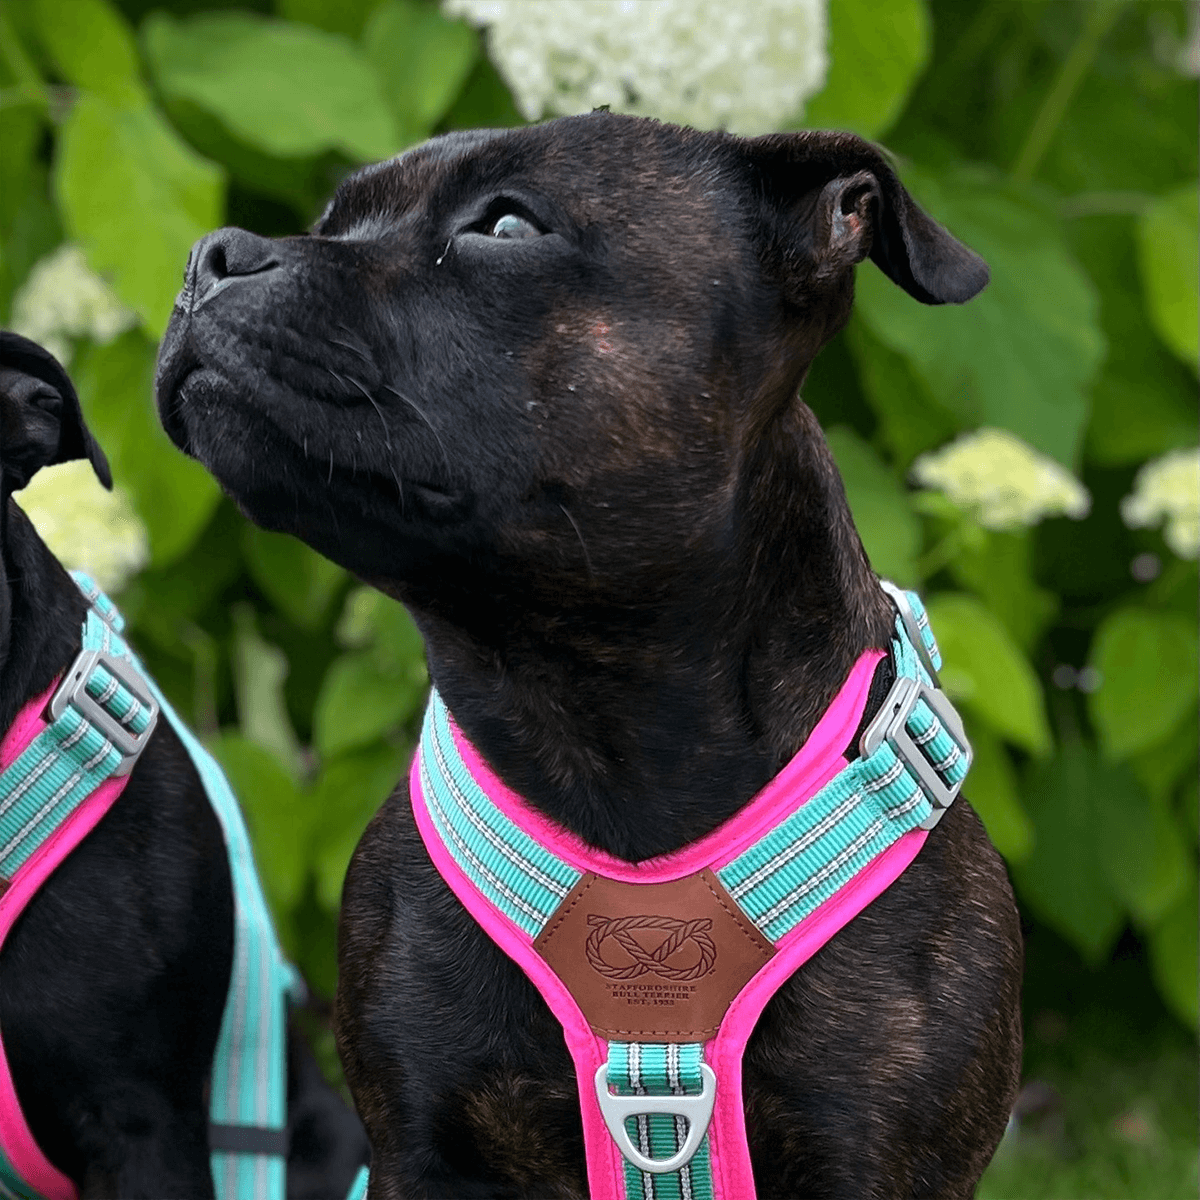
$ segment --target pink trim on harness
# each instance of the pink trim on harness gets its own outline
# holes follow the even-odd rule
[[[57,867],[94,828],[124,790],[129,775],[109,778],[87,797],[19,869],[7,889],[0,896],[0,949],[25,907]],[[78,1200],[78,1190],[71,1180],[51,1164],[37,1144],[20,1107],[0,1034],[0,1146],[11,1165],[45,1200]],[[58,682],[24,706],[0,743],[0,772],[10,766],[48,725],[43,715]]]
[[[478,785],[516,826],[575,869],[634,884],[662,883],[727,864],[796,810],[848,765],[843,754],[862,718],[875,668],[885,654],[879,650],[865,652],[799,752],[770,783],[730,820],[704,838],[677,851],[636,864],[620,860],[590,846],[531,807],[498,778],[451,720],[457,750]],[[753,1200],[755,1190],[749,1155],[741,1087],[742,1055],[763,1007],[782,983],[901,874],[922,847],[928,831],[915,829],[899,839],[777,943],[777,951],[735,998],[704,1055],[719,1079],[709,1134],[714,1191],[719,1200]],[[621,1156],[603,1120],[591,1081],[607,1054],[607,1041],[595,1035],[566,986],[533,948],[533,939],[494,907],[454,861],[433,824],[421,784],[419,753],[410,771],[410,796],[417,825],[433,864],[461,902],[494,941],[526,972],[562,1025],[578,1078],[591,1200],[624,1200]]]

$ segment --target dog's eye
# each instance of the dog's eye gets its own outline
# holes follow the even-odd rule
[[[541,231],[532,222],[512,212],[507,212],[500,215],[486,227],[485,232],[490,236],[502,239],[521,239],[541,236]]]

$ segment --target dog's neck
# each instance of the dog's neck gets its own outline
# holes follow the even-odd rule
[[[675,849],[709,832],[745,804],[799,748],[864,650],[889,644],[891,609],[864,556],[833,463],[811,413],[802,405],[760,442],[754,461],[747,463],[732,516],[733,540],[697,560],[669,595],[643,607],[518,607],[511,596],[496,599],[488,631],[469,630],[413,605],[425,633],[433,679],[460,727],[502,778],[541,810],[597,847],[634,862]]]
[[[0,586],[0,736],[9,728],[23,704],[46,689],[79,651],[80,632],[87,608],[86,601],[17,505],[7,497],[0,498],[0,565],[4,570]]]

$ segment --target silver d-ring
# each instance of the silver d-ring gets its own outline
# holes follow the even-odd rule
[[[702,1086],[700,1094],[677,1094],[666,1096],[634,1095],[615,1095],[608,1090],[607,1063],[598,1068],[594,1078],[596,1092],[601,1112],[610,1133],[624,1157],[639,1170],[655,1174],[677,1171],[694,1157],[708,1129],[714,1108],[716,1085],[716,1075],[707,1064],[700,1063]],[[683,1147],[668,1159],[653,1159],[643,1154],[633,1144],[625,1127],[627,1117],[652,1113],[664,1113],[683,1117],[688,1123],[688,1131]]]

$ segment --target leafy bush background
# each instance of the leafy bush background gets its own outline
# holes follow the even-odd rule
[[[1196,81],[1180,70],[1188,14],[1183,3],[1037,0],[832,0],[829,82],[808,107],[803,125],[848,128],[885,142],[921,203],[990,261],[993,284],[961,310],[917,307],[870,266],[860,269],[855,319],[818,361],[804,392],[828,430],[864,540],[880,573],[923,590],[979,757],[967,791],[1010,865],[1030,928],[1050,928],[1096,970],[1121,942],[1185,1027],[1197,1019],[1197,565],[1171,555],[1158,532],[1127,530],[1117,510],[1141,462],[1196,440]],[[419,639],[404,613],[295,541],[248,526],[201,468],[176,453],[157,426],[151,392],[154,357],[192,240],[224,223],[275,235],[303,231],[344,173],[445,129],[521,122],[475,31],[417,0],[288,0],[226,8],[189,0],[7,0],[0,21],[0,320],[33,263],[64,240],[76,241],[140,323],[107,345],[78,344],[72,366],[89,419],[148,530],[152,561],[119,595],[136,640],[167,692],[227,764],[248,813],[263,877],[286,945],[321,995],[335,988],[335,922],[343,873],[362,827],[405,770],[426,686]],[[991,533],[935,495],[910,491],[905,476],[916,454],[982,424],[1004,427],[1078,472],[1094,496],[1086,521],[1051,520],[1023,533]],[[1130,570],[1137,556],[1162,563],[1157,577],[1140,583]]]

